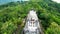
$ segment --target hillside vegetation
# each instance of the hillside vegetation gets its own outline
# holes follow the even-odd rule
[[[13,2],[2,5],[0,5],[0,34],[13,34],[15,32],[19,25],[22,27],[20,27],[19,31],[20,29],[20,33],[18,34],[20,34],[24,26],[25,25],[21,26],[21,24],[23,23],[23,19],[26,18],[26,17],[28,13],[31,8],[35,8],[33,9],[36,10],[38,17],[41,21],[41,23],[44,29],[44,33],[47,34],[60,34],[60,4],[54,2],[50,0],[36,0],[38,1],[33,0],[32,2],[32,0],[30,1],[26,2],[28,1],[23,2],[22,0],[22,2],[16,1],[18,2]]]

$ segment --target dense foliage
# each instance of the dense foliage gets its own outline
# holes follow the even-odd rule
[[[33,9],[37,11],[38,18],[41,20],[41,23],[44,29],[45,34],[60,34],[60,4],[54,2],[50,0],[40,0],[34,1],[36,0],[32,0],[30,1],[26,2],[28,1],[22,2],[24,1],[20,2],[19,1],[15,2],[12,2],[7,4],[1,5],[0,6],[0,34],[11,34],[15,32],[19,25],[20,25],[20,30],[19,28],[20,32],[19,30],[20,33],[18,34],[20,34],[24,26],[23,21],[23,19],[27,16],[28,12],[31,8],[35,8]],[[23,24],[23,25],[22,26],[22,24]]]

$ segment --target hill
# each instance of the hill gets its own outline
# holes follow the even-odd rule
[[[19,1],[15,2],[12,2],[7,4],[1,5],[0,6],[0,34],[13,34],[11,33],[15,32],[19,25],[20,25],[20,27],[19,31],[20,29],[19,34],[20,34],[22,29],[23,29],[24,25],[21,26],[22,23],[24,18],[27,16],[28,12],[31,8],[35,8],[33,9],[37,11],[38,18],[41,20],[41,23],[44,29],[44,33],[47,34],[59,34],[60,32],[60,4],[54,2],[50,0],[36,0],[38,1],[32,0],[34,1],[30,1],[26,2],[28,1],[22,2],[24,1],[20,2]]]

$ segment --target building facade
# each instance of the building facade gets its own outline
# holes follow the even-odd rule
[[[24,34],[39,34],[40,32],[40,27],[38,19],[36,12],[37,11],[32,10],[30,11],[29,11],[26,21],[26,23],[24,29]]]

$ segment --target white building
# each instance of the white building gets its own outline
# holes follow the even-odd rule
[[[40,27],[38,19],[36,12],[37,11],[32,10],[30,11],[29,12],[29,13],[27,17],[26,23],[24,29],[24,34],[39,34],[40,29],[39,31],[39,29]]]

